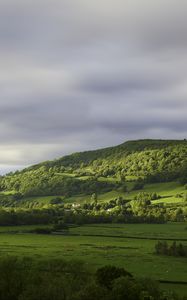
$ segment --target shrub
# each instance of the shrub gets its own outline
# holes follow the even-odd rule
[[[155,246],[156,255],[157,254],[161,255],[176,256],[187,257],[187,247],[185,246],[181,243],[177,244],[175,241],[169,246],[167,242],[165,241],[161,242],[159,241]]]
[[[127,277],[132,277],[132,275],[123,268],[120,268],[113,266],[108,265],[98,269],[96,272],[96,282],[103,286],[104,286],[110,289],[113,281],[118,278],[120,277],[124,277],[129,276]]]
[[[36,228],[31,231],[32,233],[41,234],[51,234],[52,231],[51,228],[41,228],[43,227],[39,228],[40,227]]]
[[[61,204],[63,204],[62,198],[60,197],[54,197],[56,198],[52,198],[50,201],[50,204],[56,205]]]
[[[140,190],[144,188],[144,183],[142,182],[136,182],[133,187],[132,190]]]

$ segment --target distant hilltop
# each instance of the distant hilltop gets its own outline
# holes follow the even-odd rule
[[[187,147],[187,139],[179,140],[174,140],[152,139],[142,139],[136,140],[127,141],[119,145],[95,150],[91,150],[79,152],[74,153],[69,155],[63,156],[60,158],[48,161],[42,162],[38,164],[32,166],[23,170],[25,171],[38,168],[42,166],[51,167],[60,165],[65,166],[72,166],[72,168],[74,164],[80,165],[78,164],[89,164],[95,160],[109,157],[121,154],[122,156],[126,156],[135,152],[139,152],[147,150],[159,150],[178,146]]]
[[[71,154],[51,161],[46,161],[28,168],[8,174],[1,178],[1,190],[12,190],[20,192],[25,195],[47,195],[54,194],[59,195],[64,191],[67,195],[68,193],[79,194],[94,191],[98,189],[103,190],[116,188],[112,185],[115,181],[122,184],[126,181],[139,181],[149,183],[176,181],[187,183],[187,140],[139,140],[135,141],[129,141],[117,146],[102,149]]]

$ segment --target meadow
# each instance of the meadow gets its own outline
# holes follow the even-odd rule
[[[125,184],[127,188],[127,192],[123,192],[118,190],[114,190],[106,193],[100,194],[98,196],[98,201],[101,202],[105,202],[120,196],[130,200],[134,198],[141,191],[149,193],[156,192],[161,196],[161,199],[152,201],[153,204],[162,203],[178,203],[182,202],[181,198],[176,197],[179,194],[184,194],[186,191],[183,185],[182,185],[178,182],[174,181],[161,183],[145,184],[142,190],[133,190],[134,182],[135,181],[127,181],[129,182],[125,182]],[[70,197],[63,200],[66,202],[69,203],[77,202],[80,203],[91,199],[89,197],[88,195],[81,195],[79,196]],[[107,178],[101,177],[98,180],[102,181],[115,182],[118,180],[112,177]]]
[[[187,281],[187,259],[181,257],[159,256],[154,253],[155,243],[159,240],[168,240],[168,243],[175,239],[187,246],[187,232],[186,228],[187,224],[183,223],[170,223],[166,224],[104,224],[77,226],[71,227],[67,234],[49,234],[51,235],[29,233],[35,226],[0,227],[0,256],[12,255],[21,256],[28,256],[40,260],[48,258],[55,258],[76,259],[85,261],[94,271],[98,266],[109,265],[114,265],[123,267],[137,277],[150,277],[156,280],[171,281]],[[187,285],[183,284],[162,283],[163,286],[181,293],[179,294],[187,294]]]
[[[156,204],[160,203],[167,206],[167,205],[174,204],[179,205],[184,203],[183,199],[177,196],[180,194],[183,195],[187,192],[186,191],[185,187],[176,181],[163,183],[145,184],[142,190],[133,190],[134,182],[126,182],[125,184],[127,187],[127,193],[119,190],[114,190],[104,193],[98,193],[98,202],[101,203],[107,202],[120,196],[128,200],[132,200],[138,193],[143,192],[151,193],[155,192],[161,196],[161,198],[157,200],[153,200],[151,204]],[[32,207],[33,205],[36,207],[46,208],[49,207],[51,199],[58,196],[56,194],[51,196],[42,196],[24,197],[24,199],[18,202],[17,205],[19,207]],[[83,194],[84,195],[76,195],[69,197],[60,196],[63,200],[63,202],[68,204],[77,203],[85,203],[91,201],[91,195],[87,195]],[[0,192],[0,198],[6,196],[8,197],[16,192],[14,191],[6,191],[4,192]],[[104,181],[111,181],[115,178],[100,178],[100,180]],[[66,175],[68,178],[69,174]]]
[[[164,256],[155,254],[155,244],[160,240],[165,240],[170,244],[174,241],[187,246],[187,223],[178,222],[174,223],[158,224],[95,224],[77,226],[70,226],[69,230],[65,233],[41,234],[31,233],[32,230],[38,227],[50,227],[50,225],[14,226],[4,226],[0,227],[0,257],[6,256],[31,257],[35,260],[58,259],[77,259],[85,262],[93,271],[102,266],[107,265],[112,265],[123,267],[130,272],[136,277],[147,277],[161,282],[162,288],[175,291],[181,295],[187,295],[187,259],[183,257]],[[134,190],[134,181],[125,182],[127,189],[125,192],[120,189],[115,189],[111,191],[98,194],[98,203],[108,202],[120,196],[124,199],[131,200],[141,192],[153,193],[155,192],[162,198],[152,201],[153,205],[159,203],[167,207],[183,207],[186,203],[180,195],[184,195],[186,192],[185,186],[176,181],[170,182],[147,184],[140,190]],[[42,208],[54,208],[50,201],[57,196],[41,196],[25,197],[17,202],[17,207],[29,209],[35,207]],[[80,204],[92,202],[91,195],[85,194],[80,194],[69,197],[61,195],[64,204],[70,204],[75,203]],[[10,197],[16,192],[12,191],[1,192],[0,198]],[[104,181],[114,182],[118,180],[113,177],[101,177],[97,180]],[[61,173],[62,176],[70,177],[74,175],[66,173]],[[89,176],[82,176],[77,179],[83,180],[87,180]]]

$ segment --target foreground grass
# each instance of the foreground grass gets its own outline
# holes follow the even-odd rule
[[[111,225],[103,224],[91,226],[84,226],[71,228],[68,235],[43,235],[25,233],[34,226],[5,227],[1,227],[0,242],[0,256],[10,255],[25,256],[30,256],[36,259],[58,258],[69,259],[78,259],[83,260],[94,268],[101,266],[110,264],[123,267],[136,276],[143,277],[141,276],[150,277],[157,280],[186,281],[187,275],[187,262],[185,258],[162,256],[158,256],[154,254],[154,248],[156,241],[152,238],[159,239],[174,239],[183,240],[187,238],[186,224],[182,223],[171,224],[131,224],[123,225],[125,224]],[[181,286],[181,293],[187,293],[187,286]],[[173,289],[179,289],[178,285],[168,285]],[[187,241],[183,241],[183,245],[187,245]],[[12,233],[17,230],[18,234]]]

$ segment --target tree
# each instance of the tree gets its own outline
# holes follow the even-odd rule
[[[18,192],[14,194],[13,194],[12,198],[17,201],[17,200],[21,200],[23,198],[23,194]]]
[[[132,280],[132,278],[121,276],[120,277],[113,281],[113,288],[111,293],[112,295],[111,299],[114,300],[140,300],[141,294],[143,287],[136,281]]]
[[[127,271],[123,268],[120,268],[113,266],[108,265],[100,268],[96,271],[96,282],[102,286],[104,286],[109,289],[112,287],[112,282],[116,279],[120,277],[124,277],[129,276],[127,277],[132,277],[132,275]]]
[[[98,201],[98,198],[97,193],[93,193],[91,197],[91,199],[96,205]]]
[[[120,196],[116,199],[116,204],[119,206],[123,206],[125,204],[125,200]]]
[[[50,204],[54,205],[63,204],[62,199],[61,197],[54,197],[56,198],[52,198],[50,201]]]

